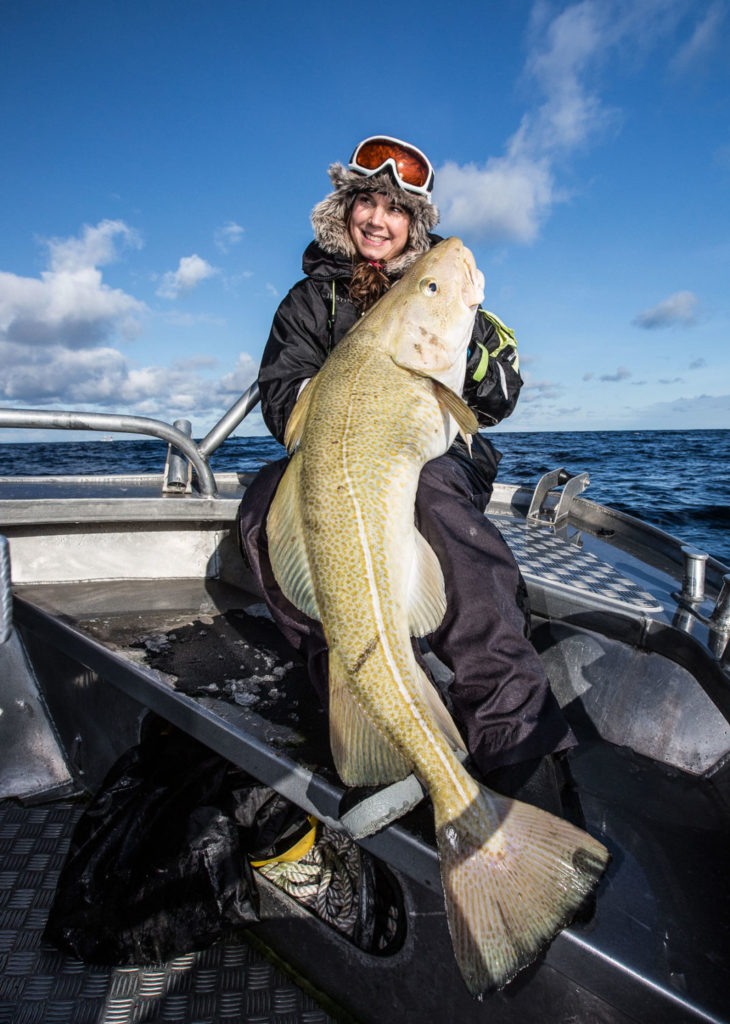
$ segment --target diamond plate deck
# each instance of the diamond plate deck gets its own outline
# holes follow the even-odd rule
[[[13,801],[0,801],[0,1024],[141,1024],[147,1022],[194,1024],[334,1024],[335,1019],[327,1015],[310,996],[295,985],[290,978],[249,945],[226,940],[202,952],[185,955],[161,967],[112,968],[87,965],[40,941],[73,830],[82,808],[67,802],[28,808]]]
[[[490,520],[499,529],[514,555],[526,580],[538,582],[548,587],[583,596],[588,599],[638,613],[658,612],[662,607],[653,596],[639,587],[612,565],[573,543],[557,536],[548,529],[508,517],[490,515]]]

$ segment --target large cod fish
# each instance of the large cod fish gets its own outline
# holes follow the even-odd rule
[[[483,279],[470,253],[457,238],[447,239],[422,256],[349,332],[301,393],[287,426],[287,446],[295,451],[271,505],[267,526],[273,571],[285,595],[304,613],[321,621],[329,647],[330,737],[335,766],[347,786],[388,784],[414,772],[428,790],[433,806],[446,909],[455,955],[467,987],[474,996],[503,986],[533,960],[571,918],[598,881],[609,858],[605,847],[581,830],[534,807],[501,796],[478,784],[461,764],[464,748],[458,729],[414,657],[410,637],[428,634],[439,625],[445,610],[444,578],[436,555],[413,525],[418,476],[425,463],[445,452],[458,430],[467,436],[477,431],[476,418],[460,396],[475,313],[483,296]]]

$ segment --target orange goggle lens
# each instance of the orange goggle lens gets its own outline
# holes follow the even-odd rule
[[[427,186],[433,174],[432,168],[426,158],[416,150],[404,144],[395,142],[386,138],[374,138],[368,140],[359,146],[352,158],[351,164],[371,173],[375,172],[386,165],[387,161],[392,160],[403,183],[421,189]]]

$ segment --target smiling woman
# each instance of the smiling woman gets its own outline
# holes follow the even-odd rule
[[[552,753],[569,747],[573,741],[534,649],[527,640],[523,582],[509,549],[484,516],[499,458],[488,441],[477,432],[470,449],[458,438],[445,455],[430,460],[421,472],[415,506],[417,526],[443,568],[447,611],[428,641],[432,649],[456,674],[450,692],[453,711],[476,768],[486,777],[499,768],[501,792],[523,787],[523,795],[561,811]],[[374,136],[358,144],[347,166],[336,162],[328,168],[333,191],[314,207],[312,217],[315,239],[303,254],[304,279],[295,284],[276,312],[259,371],[263,418],[272,433],[281,442],[304,384],[318,372],[331,352],[381,296],[442,239],[431,233],[439,218],[431,199],[434,177],[430,162],[418,148],[393,137]],[[311,680],[323,704],[328,705],[328,650],[321,627],[285,601],[271,572],[265,523],[270,505],[287,460],[266,466],[247,490],[241,509],[242,543],[282,632],[307,659]],[[449,369],[449,386],[462,394],[481,427],[491,426],[512,413],[521,387],[514,336],[494,317],[479,311],[457,364]]]

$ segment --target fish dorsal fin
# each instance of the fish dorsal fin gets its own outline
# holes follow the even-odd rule
[[[395,746],[385,735],[354,697],[348,685],[347,671],[335,652],[330,651],[329,662],[329,706],[330,744],[337,772],[344,783],[349,786],[364,786],[385,784],[401,780],[411,772],[412,767]]]
[[[312,377],[304,386],[289,417],[286,427],[284,440],[287,451],[292,452],[301,439],[308,414],[314,389],[313,385],[316,377]]]
[[[461,434],[466,438],[470,435],[477,433],[478,429],[478,422],[475,415],[464,400],[457,393],[437,379],[433,379],[435,395],[441,407],[452,415],[458,426]]]
[[[415,540],[415,554],[409,586],[409,602],[408,617],[410,634],[414,636],[423,636],[434,631],[441,622],[446,610],[446,602],[443,573],[436,554],[421,534],[414,528]]]
[[[299,455],[295,454],[279,484],[269,511],[266,524],[270,558],[275,577],[283,593],[292,604],[309,617],[319,620],[320,616],[310,571],[300,512],[298,462]]]

